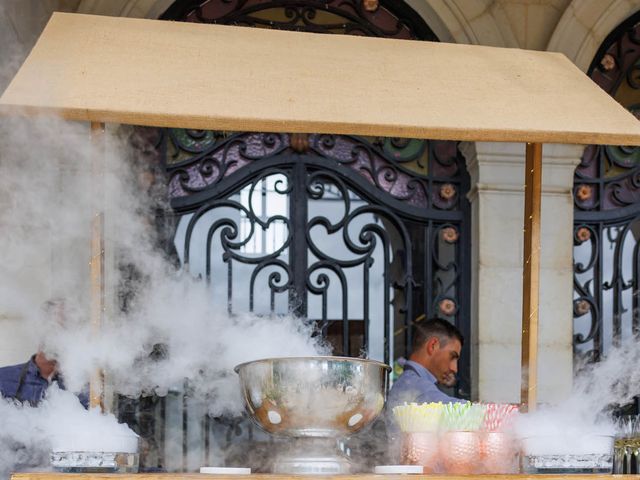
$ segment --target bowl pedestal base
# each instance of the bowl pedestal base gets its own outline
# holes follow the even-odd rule
[[[314,474],[350,474],[353,470],[352,462],[338,447],[336,438],[295,438],[288,442],[282,452],[276,456],[272,466],[272,474]]]

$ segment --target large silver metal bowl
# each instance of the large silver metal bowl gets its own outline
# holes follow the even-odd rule
[[[390,367],[380,362],[362,359],[343,357],[318,356],[263,359],[238,365],[234,369],[239,375],[243,395],[248,413],[259,426],[269,433],[294,437],[343,437],[353,434],[372,422],[382,411],[386,396]]]

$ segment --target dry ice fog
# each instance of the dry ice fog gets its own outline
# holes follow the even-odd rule
[[[85,411],[72,393],[85,389],[91,375],[98,368],[108,372],[108,383],[115,392],[131,396],[154,392],[162,395],[189,379],[196,397],[206,398],[210,415],[239,414],[243,407],[234,366],[243,362],[264,357],[317,355],[328,352],[305,323],[291,317],[262,318],[249,315],[227,316],[226,305],[212,305],[206,282],[194,278],[172,265],[154,245],[153,232],[146,215],[155,199],[138,194],[139,178],[127,152],[121,149],[122,128],[108,139],[105,182],[106,244],[118,259],[107,255],[107,259],[128,268],[110,268],[105,291],[127,296],[126,312],[117,306],[110,307],[98,336],[89,325],[89,235],[96,188],[90,177],[91,144],[87,125],[48,120],[28,121],[4,119],[1,128],[0,193],[2,201],[0,223],[7,227],[0,240],[2,260],[0,267],[0,305],[16,320],[13,334],[59,360],[68,392],[54,390],[38,409],[2,402],[2,470],[6,476],[14,460],[11,455],[14,444],[25,445],[17,454],[37,456],[55,438],[73,438],[81,430],[87,430],[85,449],[104,448],[94,443],[123,429],[112,416],[99,419],[97,413]],[[38,285],[41,279],[29,277],[30,266],[40,262],[50,247],[50,285]],[[41,306],[50,298],[65,299],[62,316]],[[160,358],[150,354],[160,345],[166,353]]]
[[[292,317],[259,317],[246,314],[226,315],[226,306],[212,303],[207,285],[167,258],[157,244],[149,214],[156,208],[168,208],[162,188],[148,184],[144,164],[135,161],[130,148],[133,132],[130,127],[108,126],[106,133],[104,199],[91,175],[91,157],[98,154],[91,143],[89,125],[50,119],[0,118],[0,303],[4,322],[11,322],[11,330],[3,326],[2,335],[11,335],[59,360],[67,390],[51,388],[44,402],[37,409],[0,399],[0,479],[23,464],[47,469],[51,447],[70,448],[70,443],[81,442],[85,451],[119,449],[103,442],[130,432],[127,426],[118,424],[114,416],[83,408],[73,393],[86,390],[91,375],[99,368],[106,372],[110,392],[134,397],[152,393],[163,395],[189,380],[195,395],[207,403],[209,415],[239,415],[244,408],[233,366],[257,358],[327,354],[328,348],[305,322]],[[550,406],[533,415],[523,416],[518,424],[519,434],[579,438],[589,433],[612,433],[613,425],[606,408],[631,401],[640,386],[640,350],[634,342],[612,351],[605,361],[586,370],[575,381],[575,394],[561,405]],[[104,324],[97,336],[89,324],[89,251],[92,213],[98,205],[106,205],[106,289],[108,301]],[[2,42],[0,84],[3,90],[25,52],[8,42]],[[56,316],[42,306],[50,299],[64,299],[64,314]],[[556,448],[562,449],[571,442],[559,441]],[[161,344],[164,355],[152,355]],[[46,265],[47,278],[41,278],[42,265]],[[127,308],[121,308],[124,295]]]

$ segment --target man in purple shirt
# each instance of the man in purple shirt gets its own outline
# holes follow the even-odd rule
[[[0,368],[0,395],[5,398],[13,399],[19,402],[26,402],[36,407],[44,397],[46,390],[52,382],[56,382],[64,389],[64,385],[58,375],[57,361],[47,358],[43,351],[39,351],[26,363]]]
[[[455,384],[455,376],[458,370],[458,362],[464,339],[459,330],[449,322],[441,319],[432,319],[415,325],[413,346],[412,353],[405,365],[403,373],[394,384],[388,395],[387,408],[389,413],[393,407],[404,403],[445,402],[465,402],[463,400],[452,397],[439,390],[438,385],[451,386]]]

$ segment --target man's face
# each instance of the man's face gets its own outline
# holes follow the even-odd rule
[[[438,340],[435,342],[431,356],[431,366],[430,370],[440,384],[447,386],[454,386],[456,379],[456,374],[458,370],[458,361],[460,357],[461,348],[461,344],[459,340],[455,338],[442,343]]]
[[[39,370],[42,377],[46,379],[50,379],[57,372],[58,368],[58,363],[54,356],[47,356],[41,349],[36,353],[35,362]]]

